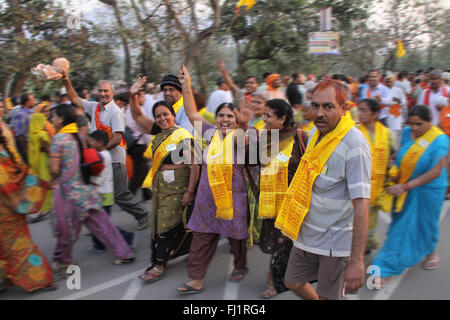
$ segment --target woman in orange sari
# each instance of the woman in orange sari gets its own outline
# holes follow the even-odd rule
[[[45,198],[46,183],[39,180],[32,176],[28,176],[29,168],[24,164],[16,150],[12,134],[4,123],[0,119],[0,290],[7,286],[19,286],[30,292],[41,289],[52,290],[56,289],[52,284],[52,272],[47,260],[31,238],[24,213],[36,211]],[[23,188],[28,188],[27,197],[23,198]]]

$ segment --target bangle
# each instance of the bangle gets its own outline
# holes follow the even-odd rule
[[[193,191],[186,190],[186,192],[189,196],[189,194],[193,194],[195,192]]]
[[[130,96],[130,97],[134,97],[138,94],[136,93],[132,94],[131,91],[128,91],[128,92]]]

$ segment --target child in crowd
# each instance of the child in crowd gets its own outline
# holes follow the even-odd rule
[[[102,130],[96,130],[89,135],[88,140],[89,146],[97,150],[103,159],[104,168],[100,175],[91,178],[92,183],[103,199],[103,209],[111,216],[111,209],[114,203],[114,193],[113,170],[110,152],[106,150],[106,145],[108,144],[109,140],[108,134]],[[128,232],[118,227],[120,233],[131,249],[135,248],[136,236],[135,232]],[[96,253],[101,253],[105,251],[105,245],[94,236],[92,236],[93,244],[92,251]]]

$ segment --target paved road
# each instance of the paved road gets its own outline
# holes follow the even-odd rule
[[[108,252],[101,254],[94,254],[87,251],[92,242],[89,236],[82,235],[74,249],[74,257],[79,263],[81,271],[81,289],[68,290],[66,280],[58,282],[58,290],[51,292],[44,292],[28,294],[20,288],[9,288],[0,294],[0,300],[16,299],[33,300],[39,299],[48,300],[95,300],[99,299],[112,300],[215,300],[262,300],[257,294],[263,290],[270,257],[262,253],[257,246],[248,249],[248,258],[250,271],[240,284],[232,284],[226,281],[232,269],[232,258],[226,238],[221,240],[204,282],[205,290],[202,294],[181,296],[176,293],[175,288],[188,280],[185,268],[186,256],[170,261],[166,278],[152,284],[142,285],[137,277],[144,270],[149,260],[150,227],[145,230],[137,231],[138,241],[136,252],[137,258],[135,263],[119,266],[113,265],[114,257]],[[414,266],[401,275],[392,279],[382,290],[369,290],[365,285],[357,294],[349,295],[345,299],[356,300],[381,300],[400,299],[437,300],[450,299],[450,214],[446,214],[450,207],[450,201],[446,201],[442,216],[440,241],[438,247],[441,260],[438,270],[426,271],[419,265]],[[32,237],[49,259],[56,241],[51,236],[49,220],[30,225]],[[113,211],[113,220],[125,230],[135,230],[136,223],[133,217],[115,207]],[[383,241],[391,217],[387,214],[381,213],[377,231]],[[296,300],[296,296],[291,292],[285,292],[275,297],[274,300]],[[374,251],[366,262],[368,266],[375,253]]]

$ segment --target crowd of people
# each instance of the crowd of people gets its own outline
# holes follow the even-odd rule
[[[187,254],[186,268],[189,280],[175,289],[180,294],[200,293],[220,237],[227,237],[235,265],[228,281],[240,282],[250,270],[251,263],[247,259],[247,248],[257,244],[263,253],[270,255],[265,289],[259,296],[269,299],[289,289],[303,299],[342,299],[345,293],[356,292],[365,282],[365,263],[372,251],[379,249],[372,263],[381,269],[381,284],[422,261],[424,269],[438,268],[439,219],[447,191],[447,160],[450,129],[449,73],[434,69],[381,73],[374,68],[358,80],[341,74],[317,77],[296,72],[289,77],[265,71],[261,79],[253,75],[243,79],[244,87],[240,89],[228,72],[224,63],[220,61],[217,87],[207,98],[193,88],[188,69],[182,65],[177,75],[165,75],[159,85],[148,83],[146,77],[139,77],[131,87],[116,89],[112,81],[100,80],[94,99],[87,89],[74,90],[67,71],[62,71],[61,88],[54,101],[44,95],[37,104],[33,93],[0,102],[0,290],[17,285],[29,292],[40,290],[57,290],[55,284],[76,261],[73,256],[73,247],[80,235],[82,224],[87,227],[92,237],[92,252],[99,253],[109,250],[116,256],[115,265],[135,262],[136,232],[124,230],[113,223],[110,215],[113,204],[136,218],[138,230],[144,230],[151,224],[150,262],[139,277],[145,284],[157,281],[168,275],[167,264],[170,259]],[[56,240],[51,265],[30,237],[28,223],[36,223],[48,217]],[[383,245],[376,233],[379,210],[392,214],[393,219]]]

